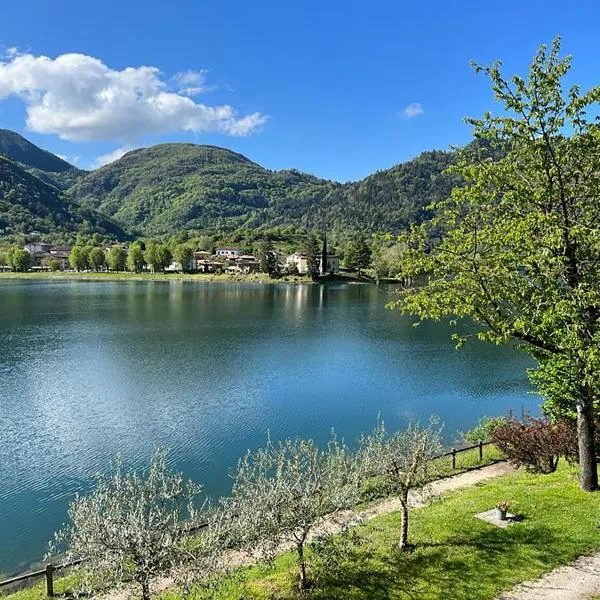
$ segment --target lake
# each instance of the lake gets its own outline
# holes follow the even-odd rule
[[[448,444],[483,415],[504,414],[508,409],[535,408],[539,398],[530,394],[525,369],[532,361],[517,349],[474,343],[456,351],[447,326],[427,323],[415,328],[409,318],[385,309],[393,289],[364,285],[287,285],[165,282],[4,281],[0,280],[0,573],[18,572],[41,558],[53,531],[65,520],[67,504],[76,492],[89,490],[95,475],[119,452],[127,465],[141,466],[158,444],[170,447],[172,463],[215,495],[227,493],[230,483],[227,473],[241,454],[264,443],[268,430],[274,438],[305,436],[324,442],[332,427],[349,442],[372,428],[379,412],[390,428],[401,427],[407,420],[437,414],[443,419]]]

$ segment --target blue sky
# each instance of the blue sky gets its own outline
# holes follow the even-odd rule
[[[471,133],[461,119],[467,115],[478,115],[494,106],[486,81],[472,72],[468,61],[488,62],[501,57],[507,73],[524,71],[538,45],[561,34],[564,52],[575,55],[571,78],[586,87],[600,83],[600,45],[597,40],[600,4],[594,1],[567,3],[554,1],[426,1],[421,2],[329,0],[295,2],[255,1],[207,1],[105,0],[101,2],[30,0],[3,4],[0,29],[0,127],[14,129],[41,146],[76,161],[81,168],[104,162],[118,150],[167,141],[188,141],[229,147],[272,169],[293,167],[337,180],[353,180],[408,159],[425,150],[466,143]]]

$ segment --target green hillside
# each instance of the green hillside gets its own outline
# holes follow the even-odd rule
[[[40,179],[45,183],[64,189],[71,186],[85,172],[77,168],[55,155],[38,147],[19,134],[10,130],[0,129],[0,154],[19,164],[26,170]]]
[[[184,229],[210,229],[215,228],[231,230],[241,226],[257,226],[285,213],[291,207],[298,212],[321,202],[329,192],[340,186],[331,182],[294,171],[269,171],[241,155],[222,148],[189,144],[164,144],[133,151],[118,160],[83,177],[69,191],[78,202],[110,215],[125,228],[145,234],[162,234]]]
[[[26,232],[36,230],[52,233],[54,227],[85,232],[95,228],[114,230],[115,223],[129,234],[149,236],[168,235],[185,231],[211,231],[225,235],[274,228],[326,229],[344,234],[349,231],[382,232],[397,232],[427,216],[425,208],[431,201],[448,196],[457,179],[442,173],[455,159],[455,152],[428,151],[412,160],[378,172],[358,182],[341,184],[294,170],[271,171],[232,151],[220,147],[183,143],[163,144],[130,152],[118,160],[92,172],[82,171],[9,130],[0,130],[0,152],[12,161],[10,168],[20,167],[19,176],[4,174],[2,202],[4,223],[13,231]],[[64,195],[51,190],[50,186],[67,191]],[[25,215],[25,206],[35,206]],[[26,174],[30,176],[25,184],[23,179]]]
[[[125,229],[148,235],[172,233],[183,229],[233,231],[239,228],[290,225],[312,228],[326,226],[330,229],[364,229],[372,231],[396,231],[423,217],[423,208],[432,200],[448,194],[454,182],[450,177],[440,174],[454,158],[452,153],[428,152],[415,159],[352,184],[339,184],[293,170],[270,171],[240,155],[222,148],[189,144],[164,144],[130,152],[116,162],[83,176],[69,191],[77,202],[110,215]]]
[[[0,229],[6,238],[17,235],[38,232],[49,237],[63,237],[78,233],[92,234],[97,232],[111,238],[124,238],[125,234],[122,229],[108,218],[88,208],[80,206],[69,197],[52,186],[46,184],[26,171],[20,166],[0,155]]]

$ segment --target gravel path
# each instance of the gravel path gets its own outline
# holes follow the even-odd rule
[[[555,569],[538,580],[521,583],[510,592],[500,596],[498,600],[588,600],[600,595],[600,553],[580,557],[571,563]]]

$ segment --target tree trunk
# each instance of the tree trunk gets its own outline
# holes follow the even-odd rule
[[[141,581],[142,591],[142,599],[145,600],[151,600],[150,590],[149,585],[149,583],[147,579],[145,579]]]
[[[595,447],[595,429],[592,399],[588,389],[583,389],[577,404],[577,431],[578,441],[579,463],[580,470],[579,477],[580,488],[585,491],[594,491],[598,489],[598,477]]]
[[[299,581],[298,586],[300,591],[305,591],[308,587],[308,581],[306,573],[306,568],[303,551],[303,543],[297,543],[298,564],[299,570]]]
[[[400,540],[398,546],[400,550],[405,550],[408,548],[408,544],[407,540],[408,536],[408,521],[409,517],[408,510],[408,492],[403,492],[401,499],[401,527]]]

